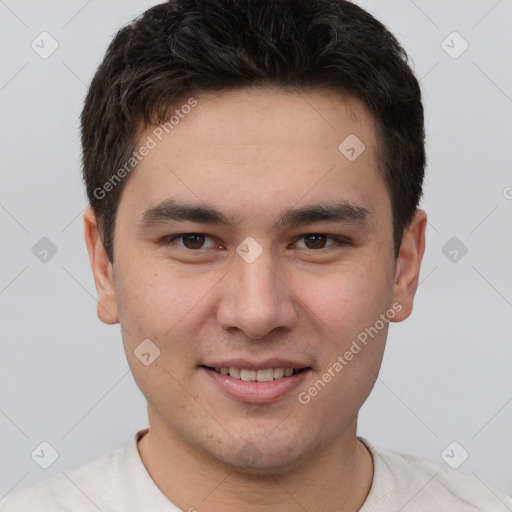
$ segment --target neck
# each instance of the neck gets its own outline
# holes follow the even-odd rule
[[[190,445],[174,432],[160,428],[158,424],[151,426],[148,433],[139,441],[138,448],[141,458],[149,474],[164,495],[179,508],[186,511],[231,512],[267,512],[269,507],[285,512],[303,512],[307,510],[320,510],[328,512],[356,512],[362,507],[371,487],[373,476],[373,464],[370,452],[356,436],[357,419],[332,443],[306,457],[292,468],[281,471],[251,473],[228,466]]]

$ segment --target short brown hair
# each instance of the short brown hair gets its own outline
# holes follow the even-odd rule
[[[171,108],[179,102],[203,91],[218,91],[262,85],[298,90],[324,88],[355,93],[373,113],[378,124],[382,170],[392,204],[395,256],[398,256],[403,231],[411,222],[421,197],[425,166],[424,117],[419,84],[408,64],[406,53],[392,34],[377,20],[357,5],[344,0],[171,0],[151,8],[117,33],[94,77],[87,95],[81,118],[83,158],[83,175],[89,201],[97,217],[101,238],[111,262],[114,258],[113,240],[117,208],[121,191],[129,178],[128,173],[119,171],[133,156],[139,128],[164,122]]]

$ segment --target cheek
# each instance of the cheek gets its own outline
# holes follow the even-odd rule
[[[183,389],[179,383],[185,381],[188,361],[193,361],[195,347],[190,341],[194,336],[192,329],[199,324],[198,313],[201,299],[205,294],[207,285],[204,279],[197,278],[197,282],[186,279],[175,269],[166,270],[148,266],[143,257],[137,258],[127,258],[119,262],[116,289],[124,350],[134,378],[148,402],[165,407],[168,402],[180,407],[185,407],[182,399]],[[150,361],[144,362],[143,353],[150,353]],[[147,345],[148,338],[152,343]]]
[[[199,317],[204,299],[219,280],[212,274],[204,273],[186,274],[179,265],[174,265],[169,261],[148,266],[149,257],[145,259],[142,251],[137,255],[119,262],[116,290],[120,320],[124,330],[123,335],[126,344],[131,347],[148,338],[167,351],[172,348],[173,351],[180,350],[179,340],[187,340],[186,331],[199,324]],[[171,347],[164,341],[170,339],[176,340]]]
[[[364,328],[374,324],[380,314],[385,312],[389,307],[389,302],[392,296],[392,283],[384,271],[375,264],[362,266],[356,265],[348,265],[326,275],[303,278],[298,285],[298,294],[301,300],[313,312],[315,317],[321,320],[324,327],[334,339],[345,339],[356,336]]]
[[[309,298],[307,304],[311,311],[310,318],[317,318],[321,320],[318,324],[322,330],[316,333],[319,348],[317,353],[321,367],[313,379],[302,390],[301,400],[310,419],[328,436],[340,429],[340,422],[347,422],[354,417],[372,390],[382,362],[389,322],[382,322],[380,315],[388,312],[391,295],[389,279],[383,271],[374,266],[363,269],[360,267],[337,273],[331,277],[304,283],[303,296]],[[325,418],[325,410],[331,411],[329,417]]]

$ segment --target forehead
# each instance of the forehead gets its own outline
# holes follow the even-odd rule
[[[371,210],[371,203],[384,199],[386,194],[377,154],[377,134],[374,119],[362,102],[350,95],[328,90],[318,90],[307,92],[291,92],[255,88],[217,93],[201,93],[174,106],[167,123],[146,128],[137,140],[136,149],[151,141],[152,148],[137,166],[125,188],[126,200],[146,206],[171,197],[205,202],[225,211],[232,206],[245,207],[252,213],[258,212],[262,215],[286,202],[289,206],[300,203],[305,204],[322,199],[340,199],[352,201]]]
[[[202,144],[217,146],[217,151],[224,151],[233,158],[233,148],[242,149],[247,146],[266,146],[289,145],[298,150],[297,146],[318,149],[337,149],[339,142],[355,131],[371,151],[376,142],[376,126],[373,116],[364,104],[352,94],[325,89],[296,92],[259,87],[252,87],[239,90],[230,90],[219,93],[204,93],[194,96],[196,106],[192,109],[186,108],[191,99],[184,98],[173,106],[168,117],[173,119],[171,124],[163,122],[160,126],[164,129],[163,137],[184,139],[193,133],[193,142],[200,152]],[[150,128],[145,133],[155,131]],[[179,151],[180,147],[176,145],[175,150]]]

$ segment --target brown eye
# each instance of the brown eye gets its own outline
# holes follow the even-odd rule
[[[181,235],[184,246],[189,249],[201,249],[204,243],[206,238],[204,234],[188,233],[190,234]]]
[[[165,247],[171,249],[177,247],[184,250],[195,251],[210,249],[221,249],[218,243],[211,236],[201,233],[181,233],[181,234],[169,236],[163,239],[160,243]]]
[[[327,236],[320,234],[309,234],[304,236],[304,243],[308,249],[320,249],[324,248],[327,240]]]

